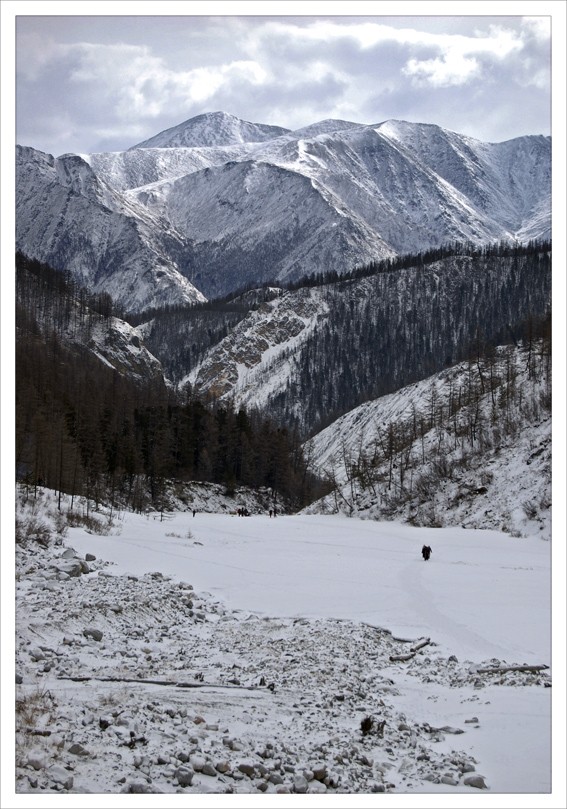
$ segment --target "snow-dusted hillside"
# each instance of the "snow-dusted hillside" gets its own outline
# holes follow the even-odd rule
[[[531,347],[502,347],[494,358],[462,363],[387,396],[366,403],[349,412],[311,439],[306,448],[314,468],[334,483],[334,492],[306,509],[307,513],[345,513],[373,519],[401,519],[417,525],[446,525],[504,530],[516,536],[534,535],[549,539],[551,535],[551,398],[550,358],[541,343]]]
[[[94,289],[105,287],[116,297],[128,302],[131,310],[225,294],[256,281],[294,280],[312,273],[335,271],[341,274],[371,260],[422,250],[456,241],[484,242],[546,238],[550,235],[550,139],[542,136],[523,137],[500,144],[488,144],[433,126],[394,121],[368,126],[342,121],[322,121],[293,132],[277,127],[247,123],[222,112],[193,118],[122,153],[52,157],[27,148],[18,148],[17,245],[22,252],[73,272]]]
[[[106,322],[100,322],[93,326],[89,340],[86,347],[105,364],[122,374],[136,378],[145,384],[153,380],[163,380],[163,369],[160,362],[151,354],[143,344],[139,331],[121,319],[113,317]]]
[[[190,382],[195,392],[212,393],[238,405],[263,407],[286,424],[296,424],[305,435],[333,417],[383,393],[388,393],[464,358],[479,333],[489,342],[511,337],[509,328],[521,335],[522,320],[544,317],[549,310],[551,274],[548,255],[537,257],[484,257],[456,254],[428,264],[288,291],[249,313],[187,371],[178,367],[173,380],[183,388]],[[154,349],[158,358],[169,351],[156,345]],[[192,341],[190,330],[182,340]]]
[[[128,200],[95,175],[91,167],[80,157],[73,155],[56,158],[29,148],[18,148],[17,168],[16,248],[30,257],[48,263],[55,268],[70,272],[92,292],[107,292],[126,309],[132,310],[175,303],[203,301],[204,297],[180,271],[178,262],[182,261],[186,248],[183,241],[168,223]]]
[[[180,389],[190,385],[200,392],[228,399],[238,406],[257,408],[268,408],[272,399],[283,392],[294,378],[295,368],[294,355],[306,344],[319,321],[327,316],[328,307],[318,290],[302,289],[294,293],[285,293],[255,309],[231,331],[229,335],[208,352],[204,360],[180,381]]]
[[[17,340],[18,346],[26,345],[28,354],[32,353],[40,334],[46,344],[56,335],[57,341],[78,357],[91,355],[108,367],[143,384],[159,381],[163,383],[164,376],[162,364],[143,344],[143,329],[134,327],[107,311],[104,315],[97,309],[95,295],[89,300],[83,289],[68,284],[60,274],[46,268],[42,270],[25,259],[18,259],[16,272]]]
[[[132,149],[207,146],[225,146],[237,143],[253,143],[267,141],[290,132],[285,128],[248,122],[226,113],[218,111],[199,115],[165,131],[147,140],[132,147]]]

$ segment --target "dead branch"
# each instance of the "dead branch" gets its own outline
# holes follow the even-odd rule
[[[431,643],[430,638],[426,638],[421,641],[412,647],[411,646],[411,651],[415,653],[415,652]]]
[[[411,648],[411,652],[404,654],[391,655],[389,658],[390,662],[406,662],[414,657],[417,651],[423,648],[431,643],[430,638],[426,638],[416,643]],[[410,642],[415,643],[412,641],[406,641],[402,639],[396,638],[397,642]]]
[[[415,656],[415,651],[407,654],[391,655],[389,658],[390,662],[405,662],[411,659]]]
[[[425,722],[423,725],[424,730],[429,733],[438,733],[440,732],[457,735],[462,734],[466,731],[459,728],[455,728],[451,726],[436,727],[432,726]]]
[[[86,676],[60,676],[58,680],[68,680],[76,682],[87,682],[91,681],[121,683],[128,683],[145,684],[183,688],[219,688],[247,690],[256,690],[259,686],[244,686],[229,684],[198,682],[181,682],[173,680],[160,680],[137,678],[105,677]]]
[[[499,674],[509,672],[537,672],[548,669],[550,667],[542,663],[542,665],[530,665],[510,666],[504,667],[482,668],[476,670],[476,673],[483,674]]]

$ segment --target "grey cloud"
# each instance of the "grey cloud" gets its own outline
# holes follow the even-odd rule
[[[248,120],[294,128],[334,116],[369,124],[395,117],[438,124],[485,140],[499,140],[519,134],[549,132],[549,91],[545,85],[550,43],[538,38],[519,18],[351,17],[188,17],[93,17],[29,18],[21,30],[19,59],[25,62],[28,37],[42,31],[46,42],[74,47],[66,53],[52,46],[42,55],[42,70],[19,76],[17,91],[18,141],[55,153],[125,148],[201,112],[221,109]],[[524,48],[501,59],[487,53],[475,53],[480,75],[457,87],[434,87],[403,73],[410,58],[423,62],[442,55],[442,43],[384,41],[365,49],[350,35],[311,40],[299,34],[316,20],[331,20],[337,26],[372,20],[396,28],[415,28],[430,32],[473,36],[477,31],[486,34],[493,23],[523,35]],[[257,60],[266,76],[265,82],[226,69],[221,85],[207,98],[191,95],[186,73],[197,68],[226,65],[239,60]],[[105,47],[91,47],[89,69],[97,75],[90,81],[70,80],[83,58],[78,42],[113,47],[113,68],[105,71]],[[138,70],[132,60],[146,49]],[[136,48],[122,54],[118,45]],[[313,69],[316,64],[325,66],[321,72]]]

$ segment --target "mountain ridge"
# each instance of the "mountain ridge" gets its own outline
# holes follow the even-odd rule
[[[114,297],[137,312],[153,306],[223,296],[250,284],[293,280],[331,270],[343,274],[369,261],[467,240],[479,245],[501,240],[510,242],[549,238],[551,232],[550,137],[525,136],[498,144],[487,144],[433,125],[390,120],[372,126],[328,119],[295,131],[242,121],[225,113],[209,113],[185,122],[122,152],[52,157],[27,147],[17,147],[17,248],[27,255],[71,271],[94,290],[108,286]]]
[[[131,147],[131,150],[156,147],[161,148],[205,146],[222,146],[233,145],[237,143],[248,143],[261,142],[281,135],[288,134],[289,130],[279,127],[253,123],[241,120],[237,117],[221,111],[206,113],[193,117],[150,138]]]
[[[180,388],[213,396],[237,406],[265,408],[286,424],[296,425],[304,434],[368,398],[386,394],[465,357],[478,340],[488,343],[518,338],[525,321],[545,317],[550,308],[551,278],[549,245],[523,249],[478,251],[464,248],[438,251],[425,261],[408,257],[406,262],[387,262],[343,279],[324,277],[310,285],[289,288],[239,317],[238,321],[197,356],[192,354],[174,365],[169,362],[176,346],[196,339],[182,323],[147,324],[146,338],[149,349],[167,364],[169,379]]]

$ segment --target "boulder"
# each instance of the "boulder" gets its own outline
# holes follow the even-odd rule
[[[52,765],[47,772],[50,781],[56,784],[61,785],[64,789],[68,790],[72,789],[74,781],[72,774],[62,766],[56,765]]]
[[[302,775],[296,775],[293,780],[293,792],[301,794],[307,793],[309,785],[307,779]]]
[[[174,774],[180,786],[183,787],[190,786],[192,783],[194,775],[193,769],[187,766],[181,766],[176,769]]]
[[[68,752],[73,755],[82,756],[88,756],[89,752],[79,743],[74,743],[69,747]]]
[[[58,573],[63,574],[72,578],[76,578],[80,576],[82,572],[82,567],[81,560],[74,558],[69,559],[65,558],[57,561],[53,566]]]
[[[249,777],[253,777],[255,773],[255,763],[251,760],[244,760],[239,763],[237,768],[240,772]]]
[[[206,764],[206,761],[204,757],[197,755],[190,755],[189,762],[195,772],[202,772]]]
[[[101,630],[94,628],[85,628],[83,631],[83,637],[87,638],[91,637],[95,641],[99,642],[102,640],[103,634]]]
[[[465,785],[480,789],[486,789],[488,788],[483,777],[481,775],[475,774],[464,778],[464,783]]]
[[[47,768],[47,761],[46,754],[42,751],[34,750],[29,753],[27,760],[27,766],[32,768],[37,771],[43,769]]]

